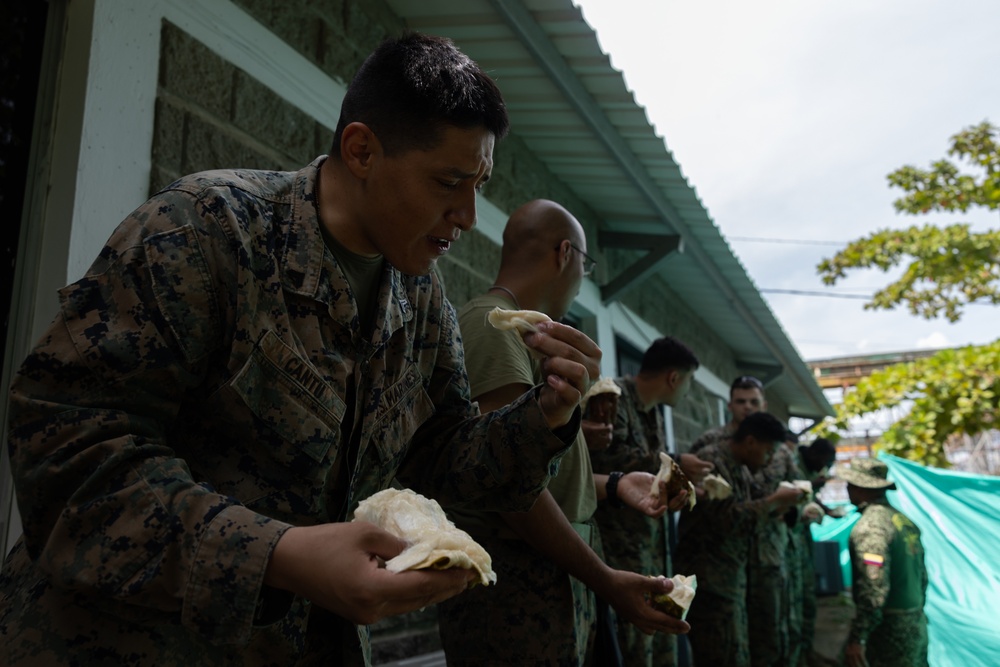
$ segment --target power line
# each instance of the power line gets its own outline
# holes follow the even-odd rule
[[[815,296],[835,298],[854,299],[870,300],[874,297],[872,295],[850,294],[840,294],[817,291],[782,289],[771,289],[764,288],[757,290],[761,293],[785,294],[807,296]]]
[[[726,238],[731,241],[738,241],[764,243],[811,245],[836,246],[847,246],[848,242],[820,240],[787,239],[756,237],[732,236]]]

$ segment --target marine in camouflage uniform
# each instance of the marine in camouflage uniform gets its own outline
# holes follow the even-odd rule
[[[657,406],[645,412],[633,378],[619,378],[614,381],[623,390],[617,404],[617,411],[611,443],[606,450],[589,452],[596,473],[608,474],[614,471],[630,472],[635,471],[656,472],[660,466],[659,452],[667,452],[665,427],[662,408]],[[605,561],[614,568],[647,574],[671,576],[672,572],[667,521],[671,520],[669,513],[656,519],[604,503],[599,505],[594,517],[604,543]],[[662,667],[676,665],[676,636],[662,633],[646,635],[630,624],[620,623],[618,629],[619,642],[626,666],[654,665]]]
[[[755,667],[770,667],[798,664],[791,661],[790,646],[791,595],[802,595],[790,586],[792,580],[789,573],[792,563],[788,555],[789,528],[784,516],[775,516],[773,521],[762,522],[760,529],[751,536],[751,549],[748,567],[748,585],[747,602],[749,613],[749,627],[751,663]],[[752,497],[763,498],[776,491],[780,482],[803,479],[791,451],[784,444],[776,449],[770,462],[753,475]],[[796,638],[801,630],[795,628]],[[798,568],[797,560],[793,565]]]
[[[814,652],[813,647],[817,612],[816,595],[816,580],[813,541],[810,522],[799,519],[795,529],[798,539],[800,578],[802,582],[802,628],[799,643],[799,651],[800,659],[810,659]],[[816,448],[820,438],[808,446],[799,446],[796,450],[796,460],[806,479],[813,483],[814,497],[819,493],[825,483],[825,476],[821,477],[835,460],[835,448],[828,451],[826,460],[820,460],[819,456],[810,455],[810,451]]]
[[[852,566],[852,591],[856,612],[848,637],[848,663],[852,662],[850,648],[863,647],[863,653],[869,667],[926,667],[928,646],[927,623],[923,610],[927,585],[927,576],[919,529],[902,513],[890,505],[885,497],[885,491],[896,486],[887,480],[888,469],[885,463],[870,459],[855,459],[849,468],[838,473],[848,484],[848,491],[861,513],[861,517],[852,529],[849,540],[849,550]]]
[[[799,569],[799,577],[802,589],[801,604],[802,614],[799,650],[800,661],[810,655],[813,651],[817,610],[815,561],[812,531],[809,523],[800,519],[796,529]]]
[[[733,494],[725,500],[711,500],[703,495],[691,511],[682,513],[679,522],[677,551],[673,560],[677,571],[697,575],[697,593],[686,618],[691,626],[689,637],[696,665],[703,666],[747,667],[750,663],[747,609],[747,568],[750,556],[751,537],[770,516],[770,507],[766,500],[754,500],[751,495],[751,476],[749,470],[734,457],[729,442],[704,446],[698,453],[699,457],[715,465],[714,473],[722,477],[732,488]]]
[[[797,667],[803,657],[804,633],[804,619],[803,615],[805,591],[804,587],[803,552],[804,548],[802,532],[809,529],[809,525],[801,518],[801,510],[797,507],[785,515],[787,527],[786,557],[785,561],[788,577],[788,609],[787,616],[788,638],[788,657],[787,664],[793,667]],[[795,479],[808,479],[803,469],[798,454],[797,445],[786,446],[794,466]]]
[[[358,502],[396,481],[441,501],[524,511],[548,481],[549,459],[564,450],[580,428],[577,416],[561,432],[572,434],[564,441],[551,431],[531,392],[504,410],[480,417],[470,397],[456,317],[436,275],[405,276],[386,262],[380,278],[372,330],[364,336],[353,293],[335,256],[324,242],[317,211],[320,158],[298,172],[209,172],[180,179],[132,213],[115,232],[86,276],[61,291],[61,312],[19,371],[11,391],[10,452],[25,532],[7,559],[0,582],[0,662],[6,665],[84,664],[219,665],[365,664],[368,660],[368,632],[298,597],[262,585],[274,543],[291,527],[347,520]]]
[[[439,630],[449,665],[504,665],[534,663],[574,667],[586,665],[594,643],[597,617],[595,595],[581,582],[567,573],[526,542],[497,514],[449,507],[448,514],[457,525],[471,534],[491,555],[498,582],[492,587],[476,587],[466,593],[438,604]],[[458,316],[466,352],[472,393],[477,397],[498,387],[513,384],[533,385],[543,381],[540,363],[521,342],[518,332],[497,330],[485,320],[493,308],[518,309],[507,295],[487,294],[473,298],[463,306]],[[549,489],[563,513],[588,545],[599,550],[597,532],[590,521],[597,503],[593,474],[583,435],[580,430],[572,448],[562,457],[556,477],[550,482]]]
[[[799,524],[801,520],[797,517],[796,522],[788,528],[788,541],[786,545],[786,558],[788,577],[788,611],[787,616],[788,638],[788,657],[787,664],[793,667],[798,667],[802,658],[803,634],[803,607],[804,601],[802,561],[802,542]]]
[[[693,454],[697,454],[705,446],[724,442],[731,438],[741,421],[751,414],[766,410],[767,404],[764,395],[764,386],[760,380],[751,376],[739,376],[731,383],[729,401],[727,405],[731,418],[728,423],[720,427],[712,429],[706,432],[693,442],[689,450]]]

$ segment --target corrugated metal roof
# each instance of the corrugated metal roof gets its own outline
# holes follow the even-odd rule
[[[818,418],[834,412],[798,353],[667,149],[664,139],[656,134],[645,112],[601,48],[593,30],[570,0],[390,0],[387,4],[415,30],[449,37],[494,77],[503,92],[512,119],[512,129],[535,153],[540,160],[601,218],[602,231],[680,235],[685,252],[673,254],[658,270],[672,288],[731,348],[739,364],[748,371],[782,367],[783,373],[768,386],[768,393],[787,402],[793,415]]]

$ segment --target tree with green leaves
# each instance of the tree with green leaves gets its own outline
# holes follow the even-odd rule
[[[837,418],[823,427],[825,431],[844,430],[851,419],[911,402],[909,413],[884,432],[878,444],[884,451],[932,465],[947,467],[944,446],[949,436],[976,433],[999,427],[997,401],[1000,392],[1000,340],[987,345],[945,350],[917,361],[888,367],[862,380],[837,408]],[[903,275],[875,294],[865,309],[892,309],[905,304],[912,314],[929,319],[942,316],[955,323],[969,304],[1000,304],[1000,229],[974,233],[968,224],[954,224],[943,227],[933,225],[913,226],[903,230],[882,229],[854,241],[817,267],[824,284],[833,285],[851,270],[873,268],[886,272],[905,263]],[[948,154],[970,164],[974,173],[965,173],[949,159],[936,160],[928,170],[906,165],[888,175],[889,184],[907,193],[893,203],[897,211],[917,215],[934,211],[965,212],[974,207],[1000,211],[1000,129],[985,121],[953,135]]]
[[[871,309],[892,309],[905,303],[912,314],[931,319],[944,315],[950,322],[958,321],[965,306],[974,302],[1000,304],[1000,230],[972,232],[968,224],[955,224],[943,227],[933,225],[913,226],[903,230],[883,229],[850,243],[833,257],[820,262],[817,270],[825,284],[833,285],[851,269],[876,268],[885,272],[909,260],[902,276],[877,293],[864,307]],[[916,215],[936,211],[964,212],[975,206],[1000,211],[1000,146],[997,142],[999,129],[986,121],[954,135],[948,154],[969,161],[981,173],[965,174],[951,161],[944,159],[934,162],[928,170],[906,165],[888,175],[889,184],[908,193],[893,203],[897,211]]]

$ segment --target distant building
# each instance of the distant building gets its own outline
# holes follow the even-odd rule
[[[859,355],[812,360],[806,362],[830,402],[835,405],[843,401],[843,395],[872,373],[892,365],[910,362],[931,356],[947,348],[941,348]],[[947,459],[955,469],[984,474],[1000,474],[1000,431],[993,430],[973,436],[952,437],[946,445]],[[838,442],[838,462],[846,462],[853,458],[873,456],[872,448],[883,431],[908,412],[905,405],[895,409],[882,411],[855,421],[850,432]]]

